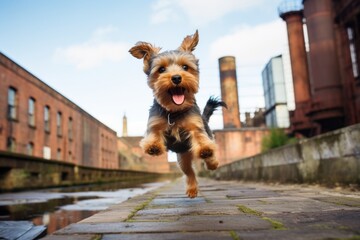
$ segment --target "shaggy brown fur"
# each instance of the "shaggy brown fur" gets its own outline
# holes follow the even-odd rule
[[[198,186],[195,173],[192,167],[192,160],[200,158],[204,160],[208,169],[213,170],[217,168],[219,164],[215,157],[216,146],[213,140],[213,135],[209,128],[208,123],[210,117],[217,107],[222,106],[226,107],[225,103],[214,98],[209,99],[202,115],[199,108],[196,103],[195,96],[199,88],[199,73],[198,60],[192,53],[197,45],[199,40],[198,30],[194,35],[185,37],[179,48],[175,50],[160,53],[161,49],[145,42],[139,42],[133,47],[129,51],[133,56],[144,61],[144,65],[143,69],[148,78],[148,85],[152,89],[154,96],[154,103],[150,110],[150,114],[148,122],[146,135],[140,144],[142,148],[147,154],[154,155],[158,155],[163,154],[166,150],[171,150],[177,153],[179,166],[187,178],[187,188],[186,193],[191,198],[197,197],[198,191]]]

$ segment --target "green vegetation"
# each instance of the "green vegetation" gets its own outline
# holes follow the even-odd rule
[[[267,221],[271,224],[273,229],[278,230],[286,230],[286,229],[282,223],[280,222],[267,217],[262,217],[262,219]]]
[[[262,213],[258,211],[254,210],[243,205],[238,205],[238,209],[242,212],[248,214],[254,215],[256,216],[260,216],[258,217],[262,216]]]
[[[285,132],[284,129],[278,128],[272,128],[271,127],[270,132],[268,135],[263,137],[262,142],[262,152],[265,152],[275,148],[283,146],[289,144],[296,143],[297,141],[297,139],[288,137]]]
[[[137,212],[145,208],[155,197],[155,195],[152,196],[146,201],[135,207],[133,211],[130,213],[125,221],[125,222],[129,222],[133,221],[131,220],[135,215]]]
[[[96,235],[92,237],[91,240],[101,240],[102,239],[102,235]]]
[[[230,231],[230,236],[231,236],[233,240],[240,240],[240,239],[236,233],[235,231]]]
[[[247,207],[243,205],[237,205],[238,209],[242,212],[248,214],[254,215],[260,217],[264,220],[269,222],[272,226],[272,229],[277,230],[286,230],[286,227],[280,222],[267,217],[262,217],[263,213],[252,209]]]
[[[268,204],[270,203],[264,200],[258,199],[260,200],[256,200],[260,203],[263,204]]]

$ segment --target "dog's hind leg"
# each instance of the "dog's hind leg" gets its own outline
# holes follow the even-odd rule
[[[194,198],[197,196],[198,192],[198,184],[197,182],[195,173],[192,167],[192,163],[193,155],[191,152],[184,152],[186,153],[181,153],[177,154],[177,157],[178,163],[181,169],[186,176],[186,185],[187,183],[186,193],[190,198]]]

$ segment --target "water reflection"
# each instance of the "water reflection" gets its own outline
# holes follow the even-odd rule
[[[92,215],[98,212],[99,211],[73,211],[57,210],[57,211],[50,213],[44,213],[43,215],[33,218],[32,221],[35,225],[43,225],[47,226],[47,234],[50,234],[60,229],[65,227],[70,224],[75,223]]]
[[[0,194],[0,221],[13,220],[27,220],[31,221],[36,225],[47,225],[47,234],[49,234],[68,225],[79,221],[107,208],[111,205],[122,202],[137,195],[143,194],[166,183],[164,180],[159,182],[140,184],[138,182],[118,183],[61,188],[46,189],[42,190]]]

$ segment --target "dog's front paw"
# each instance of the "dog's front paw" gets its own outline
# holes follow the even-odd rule
[[[213,149],[212,149],[208,147],[204,147],[200,149],[199,153],[199,157],[203,159],[211,158],[214,154],[214,153]]]
[[[206,165],[208,170],[213,170],[217,169],[217,168],[219,164],[219,162],[217,160],[213,159],[208,161],[205,160]]]
[[[187,194],[189,198],[193,198],[197,197],[198,192],[198,188],[195,186],[196,187],[191,187],[187,189],[186,194]]]
[[[162,143],[162,142],[153,138],[145,138],[141,140],[140,145],[143,150],[145,153],[153,156],[157,156],[163,154],[166,150],[165,146]]]
[[[150,155],[157,156],[163,154],[165,150],[164,149],[160,144],[151,144],[153,145],[149,145],[145,150],[146,153]]]

